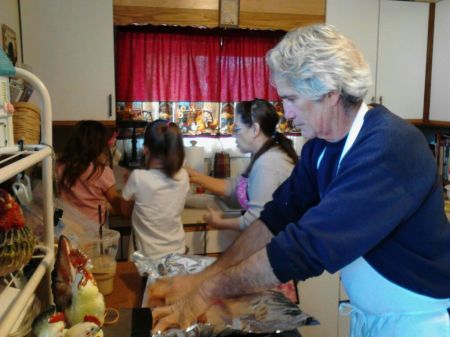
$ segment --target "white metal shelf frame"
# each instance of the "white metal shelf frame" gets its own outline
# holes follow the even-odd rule
[[[52,112],[50,96],[47,89],[41,80],[29,71],[20,68],[16,68],[16,76],[25,80],[33,86],[41,101],[41,133],[42,145],[36,145],[26,146],[23,152],[18,150],[10,155],[18,155],[23,157],[4,167],[0,168],[0,183],[18,174],[24,170],[35,165],[42,161],[42,174],[43,212],[44,240],[43,246],[37,246],[46,253],[40,263],[28,281],[15,300],[0,319],[0,336],[7,336],[14,324],[21,311],[22,311],[40,283],[45,281],[45,288],[48,294],[48,301],[52,302],[50,287],[50,274],[54,260],[53,205],[53,191],[52,184],[53,180],[52,145]]]

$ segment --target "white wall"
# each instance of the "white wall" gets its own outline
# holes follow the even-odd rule
[[[20,37],[19,12],[18,7],[18,0],[0,0],[0,25],[5,24],[9,26],[16,34],[17,46],[18,56],[17,65],[21,65],[21,54],[22,56]],[[3,47],[2,39],[0,39],[1,46]]]

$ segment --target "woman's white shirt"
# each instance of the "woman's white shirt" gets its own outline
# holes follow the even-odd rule
[[[283,150],[278,147],[273,147],[261,155],[255,162],[248,178],[248,210],[239,219],[241,229],[247,228],[252,222],[258,218],[265,204],[272,199],[272,194],[290,175],[294,167],[292,160]],[[233,196],[235,193],[236,184],[234,184]]]

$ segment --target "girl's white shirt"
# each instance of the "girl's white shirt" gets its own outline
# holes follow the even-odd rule
[[[134,241],[136,244],[135,250],[139,250],[147,256],[153,259],[158,259],[170,253],[185,253],[185,236],[181,216],[189,189],[189,180],[187,171],[182,169],[172,178],[167,177],[163,171],[158,169],[151,169],[147,170],[139,169],[135,169],[131,174],[122,192],[124,200],[134,200],[135,202],[131,217],[134,237]]]

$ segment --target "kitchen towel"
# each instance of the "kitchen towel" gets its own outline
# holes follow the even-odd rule
[[[185,147],[185,159],[186,165],[202,173],[203,174],[205,173],[204,154],[204,148],[193,145],[189,147]]]

